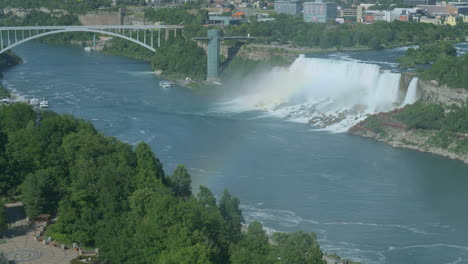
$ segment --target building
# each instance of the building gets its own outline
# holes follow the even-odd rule
[[[457,17],[455,16],[450,15],[446,17],[445,24],[449,25],[454,26],[457,24]]]
[[[357,12],[356,21],[358,23],[362,23],[363,21],[363,8],[362,6],[358,6],[357,8]]]
[[[448,13],[447,9],[445,5],[417,5],[416,8],[420,10],[424,10],[431,14],[432,15],[447,15]]]
[[[329,2],[324,3],[320,1],[314,2],[308,2],[304,3],[304,14],[303,14],[305,22],[318,22],[325,23],[329,21],[334,21],[337,17],[337,3],[333,3]]]
[[[274,4],[274,9],[276,13],[280,13],[294,15],[301,13],[302,9],[301,2],[297,1],[275,1]]]
[[[419,18],[419,20],[420,23],[431,23],[436,25],[440,25],[442,24],[442,20],[441,22],[440,18],[436,18],[424,17],[425,16]]]
[[[452,15],[468,15],[468,2],[451,2],[446,4],[446,8],[448,13]]]
[[[410,20],[410,16],[408,15],[400,15],[399,17],[399,21],[401,21],[406,22]]]
[[[409,6],[418,5],[436,5],[436,0],[404,0],[404,4]]]
[[[363,22],[370,23],[374,22],[374,15],[372,14],[366,14],[364,17],[364,18]]]
[[[340,9],[340,13],[339,11],[340,17],[356,17],[357,15],[357,9],[353,8],[343,8],[345,9]]]
[[[225,26],[232,25],[237,25],[241,24],[242,20],[241,18],[232,17],[228,16],[209,16],[209,24]]]

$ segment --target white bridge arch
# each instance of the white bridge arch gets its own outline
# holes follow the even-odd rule
[[[17,46],[23,43],[49,35],[71,32],[88,32],[113,36],[128,40],[154,52],[156,51],[156,47],[159,47],[161,42],[161,30],[165,30],[165,39],[168,40],[170,30],[173,30],[176,37],[177,33],[177,29],[182,30],[183,26],[178,25],[132,26],[117,25],[115,26],[36,26],[14,27],[0,27],[0,54]],[[155,30],[157,30],[157,43],[155,43]]]

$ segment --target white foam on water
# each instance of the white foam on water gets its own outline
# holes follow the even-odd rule
[[[227,112],[262,111],[272,116],[302,123],[309,123],[317,127],[336,132],[345,132],[351,127],[364,119],[370,114],[392,110],[403,105],[399,96],[400,74],[383,70],[377,65],[345,60],[310,58],[300,56],[293,64],[286,68],[282,67],[277,67],[268,72],[259,74],[254,80],[245,84],[247,92],[231,101],[218,104],[218,111]]]

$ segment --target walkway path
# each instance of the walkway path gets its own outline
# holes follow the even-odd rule
[[[22,214],[22,205],[18,203],[16,204],[6,204],[6,210],[7,216],[9,220],[14,220],[14,222],[10,222],[10,227],[4,234],[3,240],[0,244],[0,252],[3,252],[9,260],[15,261],[14,264],[69,264],[71,260],[77,257],[78,253],[70,249],[66,250],[63,250],[57,247],[53,247],[49,245],[45,245],[41,242],[36,241],[34,238],[34,227],[27,224],[27,222],[24,218],[18,220],[18,216]]]

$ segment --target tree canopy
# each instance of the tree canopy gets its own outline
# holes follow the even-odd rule
[[[286,263],[290,264],[317,263],[311,260],[321,259],[321,253],[314,235],[282,236],[277,245],[271,245],[260,223],[252,223],[246,232],[242,232],[243,218],[239,200],[226,189],[219,202],[207,187],[201,186],[196,195],[192,194],[190,173],[181,164],[167,178],[162,165],[148,144],[141,142],[134,147],[111,137],[107,137],[96,131],[90,123],[67,115],[62,115],[47,111],[36,112],[27,104],[15,104],[8,106],[0,106],[0,160],[1,196],[10,196],[17,189],[24,204],[28,216],[33,218],[42,213],[58,215],[58,221],[47,230],[47,235],[62,243],[76,243],[84,247],[99,247],[99,257],[106,263],[125,264],[180,263],[218,264],[235,263]],[[294,252],[295,258],[287,256],[296,239],[299,246]],[[0,229],[3,220],[0,207]],[[275,261],[284,257],[288,262]]]

